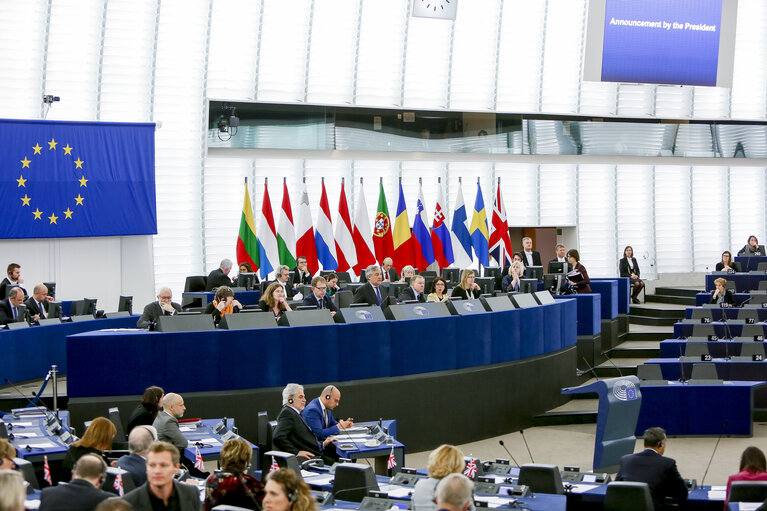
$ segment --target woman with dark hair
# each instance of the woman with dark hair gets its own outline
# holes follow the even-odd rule
[[[270,473],[267,477],[263,502],[263,507],[264,511],[316,511],[315,501],[307,484],[291,469],[280,469]]]
[[[716,264],[715,271],[725,271],[730,272],[739,270],[738,263],[734,262],[731,253],[728,251],[723,251],[720,262]]]
[[[727,509],[727,502],[729,501],[731,486],[734,481],[767,481],[767,462],[764,454],[758,447],[750,446],[745,449],[742,454],[738,473],[729,476],[727,483],[725,509]]]
[[[252,449],[247,442],[240,438],[233,438],[226,441],[221,448],[221,471],[216,472],[207,479],[205,490],[204,510],[209,511],[216,506],[225,505],[260,511],[264,493],[264,487],[258,480],[247,474],[252,455]]]
[[[619,262],[619,267],[620,277],[629,278],[631,286],[633,287],[632,297],[632,301],[635,305],[640,303],[638,296],[644,287],[644,283],[640,278],[640,270],[636,259],[633,254],[633,248],[630,246],[626,246],[623,253],[623,257]]]
[[[749,236],[747,244],[738,252],[738,256],[765,256],[765,247],[759,244],[757,237],[753,235]]]
[[[326,296],[332,296],[339,291],[343,289],[338,285],[338,275],[335,273],[331,273],[324,276],[327,282],[327,287]]]
[[[152,425],[161,406],[164,391],[161,387],[155,386],[149,386],[144,392],[141,402],[132,413],[129,419],[127,433],[129,434],[132,429],[139,425]]]
[[[283,286],[278,282],[272,282],[266,289],[259,303],[260,308],[264,311],[271,311],[274,315],[275,319],[279,320],[283,312],[292,310],[287,300]]]
[[[241,303],[235,299],[233,290],[227,286],[219,286],[216,291],[214,299],[207,307],[204,314],[212,314],[215,324],[219,323],[225,314],[238,313],[243,308]]]
[[[567,261],[573,266],[573,271],[577,271],[581,275],[582,279],[578,281],[574,281],[567,278],[572,290],[573,289],[578,293],[592,293],[590,285],[590,279],[585,267],[580,262],[580,257],[578,251],[575,249],[570,249],[566,255]]]
[[[116,427],[110,420],[104,417],[96,417],[90,424],[85,431],[81,439],[71,444],[62,462],[62,472],[60,476],[60,481],[68,482],[71,478],[72,469],[79,458],[86,454],[92,453],[102,457],[107,464],[109,463],[104,454],[104,451],[112,449],[112,442],[116,434]]]
[[[448,301],[447,288],[447,283],[445,279],[441,277],[436,277],[432,284],[431,290],[429,294],[426,299],[427,302],[443,302]]]

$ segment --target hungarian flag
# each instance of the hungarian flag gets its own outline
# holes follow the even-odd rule
[[[200,471],[204,471],[204,463],[202,457],[200,453],[199,446],[195,446],[195,456],[194,467]]]
[[[113,484],[113,488],[117,491],[118,495],[122,497],[124,494],[124,490],[122,477],[120,473],[118,473],[115,477]]]
[[[241,224],[239,229],[239,233],[236,245],[236,253],[238,265],[246,262],[251,265],[253,271],[257,271],[259,267],[259,260],[258,243],[253,215],[253,212],[249,196],[247,182],[245,182],[245,189],[243,207],[241,218]]]
[[[374,223],[373,239],[376,258],[381,264],[386,257],[393,257],[394,253],[393,240],[390,219],[385,195],[382,180],[379,184],[379,198],[376,217]]]
[[[392,446],[389,457],[388,458],[387,465],[387,469],[391,470],[392,469],[397,466],[394,453],[393,446]]]
[[[356,252],[357,263],[353,268],[354,272],[359,275],[369,266],[375,264],[376,260],[374,255],[373,236],[370,227],[366,203],[364,193],[362,186],[362,179],[360,179],[360,191],[355,214],[355,219],[353,233],[353,240]]]
[[[271,464],[269,470],[269,472],[272,472],[280,469],[279,465],[274,456],[272,456],[271,461],[272,459]]]
[[[474,459],[471,459],[467,464],[464,471],[463,472],[464,475],[471,479],[474,479],[476,475],[477,471],[477,467],[476,463]]]
[[[279,263],[288,266],[292,268],[296,266],[296,261],[295,257],[296,247],[295,235],[292,211],[286,180],[284,178],[283,185],[282,209],[279,223],[277,229],[277,238],[279,257]]]
[[[47,482],[49,486],[52,486],[52,479],[48,461],[47,454],[44,458],[43,475],[43,479]]]

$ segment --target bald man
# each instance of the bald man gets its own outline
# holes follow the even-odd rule
[[[46,319],[48,315],[48,303],[54,301],[53,297],[48,296],[48,287],[44,284],[40,283],[33,287],[33,295],[26,300],[25,304],[29,315],[33,321],[38,321],[41,319]]]
[[[152,425],[156,430],[159,441],[167,442],[175,446],[181,455],[181,462],[189,471],[193,477],[207,477],[208,473],[195,468],[193,462],[183,454],[189,442],[180,431],[178,418],[182,418],[186,409],[183,398],[179,394],[173,393],[168,393],[163,396],[162,402],[163,410],[159,412]]]
[[[340,430],[348,429],[353,426],[353,419],[349,418],[339,421],[336,420],[332,411],[340,404],[341,392],[333,385],[328,385],[323,390],[320,396],[312,400],[303,410],[301,414],[307,424],[318,439],[323,440],[331,436],[337,435]]]
[[[107,466],[102,458],[94,454],[85,454],[78,459],[73,468],[71,482],[43,489],[41,496],[39,508],[42,511],[93,511],[100,502],[115,495],[99,489],[106,472]]]

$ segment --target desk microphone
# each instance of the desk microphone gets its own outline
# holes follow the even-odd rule
[[[513,456],[510,452],[506,447],[503,441],[504,440],[499,440],[499,443],[505,451],[509,456],[514,463],[518,466],[519,466],[519,463],[515,460]]]
[[[613,363],[611,359],[607,356],[607,352],[611,350],[607,350],[600,353],[607,358],[606,359],[618,372],[620,377],[624,377],[621,371],[618,366]]]
[[[587,371],[583,371],[577,370],[577,376],[581,376],[589,372],[593,374],[597,381],[601,380],[600,379],[596,373],[594,369],[588,362],[584,355],[581,358],[584,362],[588,368],[588,370]]]
[[[684,383],[688,381],[684,376],[684,366],[682,358],[683,357],[681,344],[680,343],[679,350],[679,365],[680,375],[678,380],[680,383]]]
[[[741,308],[749,302],[754,296],[755,295],[749,295],[749,297],[741,302],[740,305]]]
[[[356,447],[357,443],[356,443],[351,435],[347,430],[339,428],[339,432],[344,432],[344,434],[348,437],[348,441]],[[361,458],[372,468],[373,468],[371,463],[370,462],[367,458]],[[379,419],[379,425],[382,424],[382,419]],[[383,431],[383,429],[381,426],[381,431]]]
[[[521,435],[529,455],[532,463],[535,463],[528,444],[524,435],[524,430],[522,429],[520,429],[520,433]]]
[[[199,442],[194,442],[194,445],[197,447],[207,448],[211,448],[214,446],[210,444],[206,444],[198,441]]]
[[[713,451],[710,459],[704,474],[703,478],[701,479],[700,486],[702,486],[704,482],[717,449],[721,439],[728,424],[728,420],[723,420],[723,431],[719,435]]]

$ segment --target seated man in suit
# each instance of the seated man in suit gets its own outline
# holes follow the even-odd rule
[[[150,322],[157,323],[159,316],[170,316],[182,311],[180,304],[172,301],[172,292],[170,288],[164,286],[159,289],[157,295],[157,301],[147,304],[144,309],[142,314],[137,323],[137,328],[147,328]]]
[[[309,285],[312,280],[312,273],[308,268],[307,261],[306,257],[302,256],[298,256],[296,259],[297,267],[290,271],[293,275],[293,287],[300,285]]]
[[[532,250],[532,239],[528,237],[525,237],[522,239],[523,249],[522,255],[525,266],[541,266],[542,264],[541,260],[540,253],[537,251]]]
[[[228,276],[231,271],[233,264],[233,262],[227,258],[222,260],[219,268],[212,271],[208,276],[206,288],[206,291],[209,292],[220,286],[232,286],[232,281]]]
[[[426,298],[424,294],[425,280],[423,276],[419,275],[414,275],[410,281],[410,286],[401,293],[399,297],[399,301],[412,300],[416,300],[419,302],[426,303]]]
[[[152,426],[139,425],[133,428],[130,433],[128,439],[129,454],[121,457],[117,460],[116,466],[130,473],[136,487],[143,485],[147,481],[146,470],[146,454],[150,445],[155,439],[156,432]]]
[[[182,418],[186,409],[183,398],[179,394],[173,393],[166,393],[162,400],[163,410],[159,411],[152,425],[156,430],[158,440],[171,443],[179,451],[181,458],[181,462],[189,471],[193,477],[207,477],[209,473],[201,471],[195,467],[193,462],[183,455],[184,450],[188,446],[188,441],[180,431],[178,418]]]
[[[277,425],[273,434],[273,445],[276,449],[308,459],[319,456],[330,463],[338,459],[334,449],[326,449],[336,437],[329,436],[320,442],[300,414],[306,405],[306,400],[303,387],[298,384],[290,383],[282,390],[282,401],[283,407],[277,418]]]
[[[340,404],[341,392],[334,385],[328,385],[323,390],[321,396],[312,400],[303,410],[301,414],[305,421],[316,437],[320,440],[324,440],[330,436],[337,435],[339,431],[353,427],[353,418],[348,418],[345,420],[337,421],[332,411]]]
[[[25,298],[27,297],[27,291],[20,285],[24,282],[20,275],[20,265],[16,263],[10,263],[7,268],[7,276],[0,283],[0,299],[6,298],[8,293],[12,287],[19,287],[22,291]]]
[[[328,286],[324,277],[318,276],[311,280],[312,292],[303,299],[303,305],[310,306],[315,306],[319,309],[329,309],[331,312],[331,316],[335,316],[338,309],[331,298],[326,294]]]
[[[371,306],[380,306],[385,298],[388,297],[388,290],[380,285],[382,281],[382,273],[380,268],[376,265],[372,265],[366,268],[365,273],[367,282],[356,290],[352,303],[366,303]]]
[[[557,244],[555,248],[556,254],[556,258],[549,260],[548,266],[547,273],[553,273],[551,267],[551,263],[561,262],[567,264],[567,268],[566,273],[572,270],[572,265],[567,261],[565,253],[565,249],[564,245]]]
[[[661,427],[650,427],[643,434],[645,448],[642,452],[623,456],[620,463],[620,467],[616,477],[616,481],[630,481],[647,483],[653,500],[655,509],[660,510],[666,509],[666,499],[669,498],[683,506],[688,496],[687,488],[677,469],[675,460],[663,456],[667,440],[665,432]]]
[[[43,511],[92,511],[102,501],[115,495],[99,489],[107,468],[103,458],[94,454],[85,454],[78,459],[73,468],[71,481],[68,483],[42,489],[39,509]]]
[[[396,282],[400,281],[400,276],[397,271],[393,266],[393,261],[391,257],[385,257],[382,263],[382,277],[384,282]]]
[[[159,441],[151,444],[147,454],[147,482],[126,494],[124,498],[129,503],[138,511],[150,511],[154,509],[172,509],[182,511],[201,511],[202,507],[199,492],[196,486],[177,482],[173,478],[177,472],[180,456],[179,451],[171,444]]]
[[[28,298],[24,305],[26,305],[28,314],[33,321],[38,321],[41,319],[46,319],[48,312],[48,303],[53,301],[53,297],[48,296],[48,287],[41,283],[34,287],[32,296]]]
[[[21,288],[17,287],[12,287],[8,292],[8,297],[0,302],[0,325],[4,325],[13,322],[20,321],[24,321],[25,317],[20,317],[21,312],[18,307],[21,305],[24,299],[24,295]]]
[[[435,489],[435,495],[436,509],[447,511],[466,511],[471,508],[474,509],[473,502],[473,482],[463,474],[454,473],[446,476],[440,480]]]
[[[279,265],[275,271],[276,282],[280,284],[284,289],[286,298],[290,299],[294,297],[296,293],[295,289],[291,286],[289,282],[290,276],[290,270],[287,265]]]

